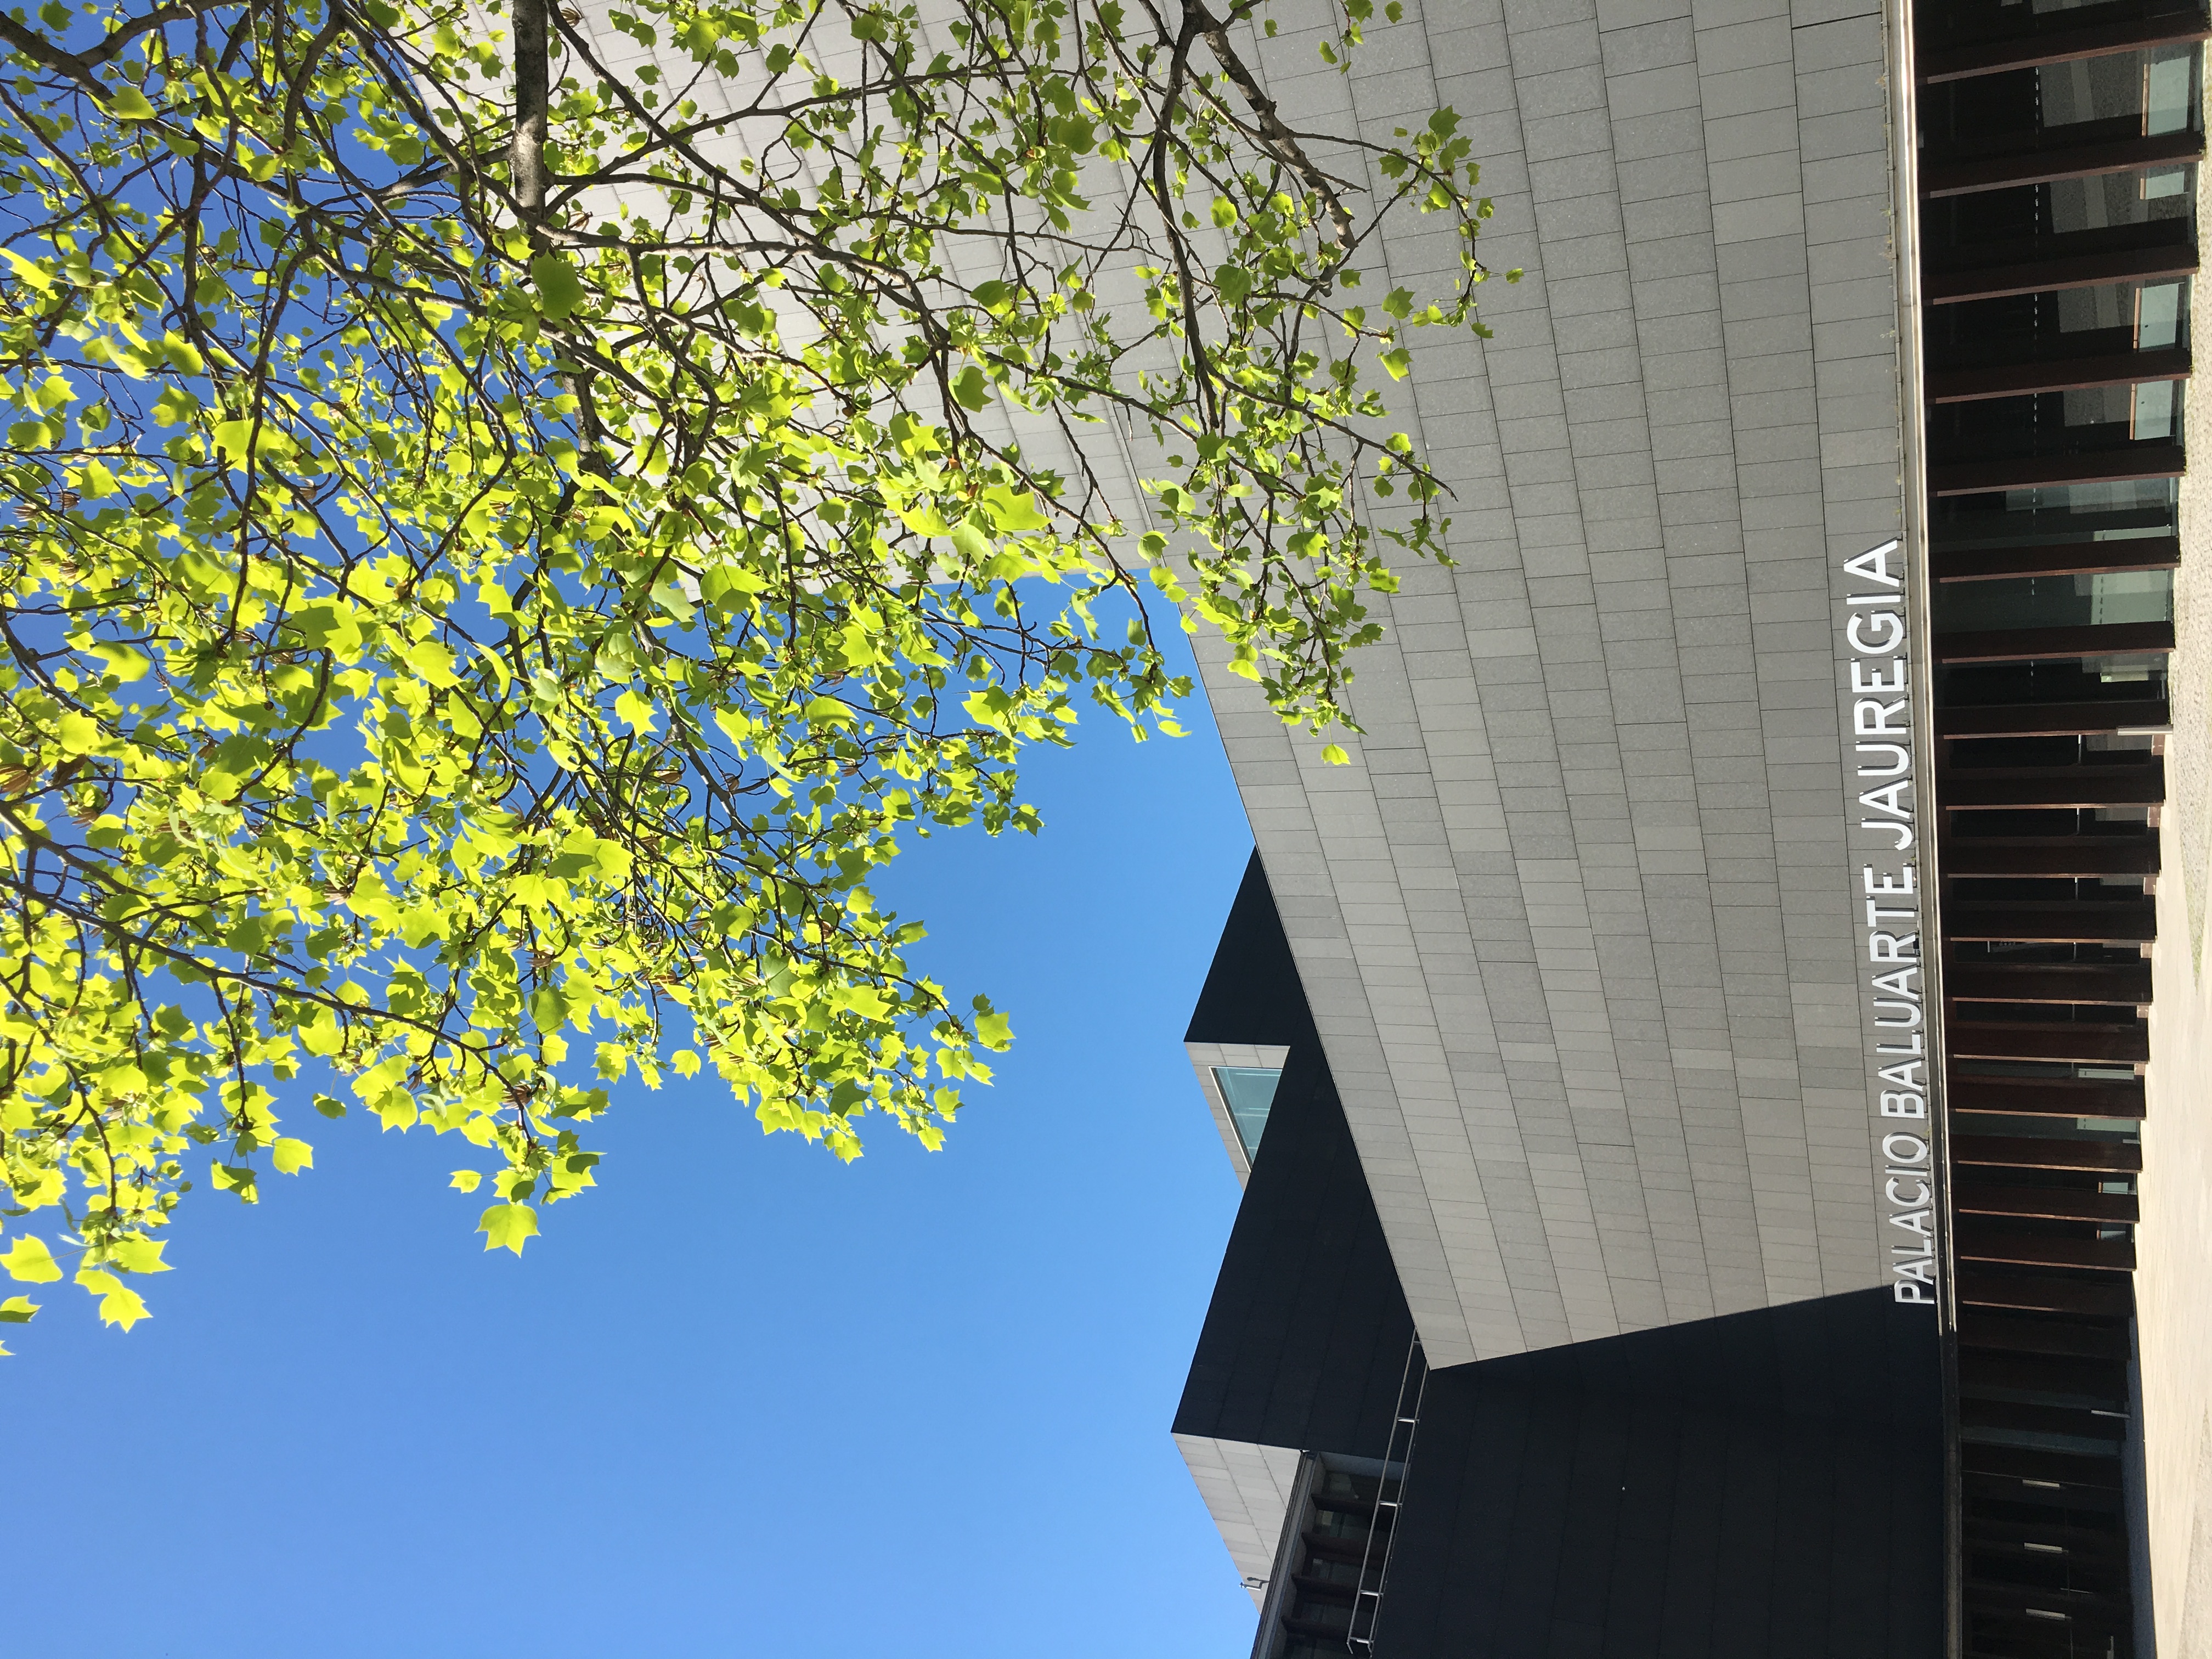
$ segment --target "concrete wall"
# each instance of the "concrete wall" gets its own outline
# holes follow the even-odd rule
[[[1297,1479],[1300,1453],[1295,1449],[1177,1432],[1173,1437],[1256,1607],[1262,1603]]]
[[[2182,484],[2182,565],[2176,580],[2177,651],[2171,667],[2174,731],[2167,741],[2167,802],[2161,824],[2161,859],[2143,1154],[2136,1279],[2152,1592],[2159,1653],[2165,1659],[2204,1659],[2212,1655],[2212,1105],[2204,1082],[2212,1073],[2212,977],[2205,962],[2207,915],[2212,902],[2212,482],[2198,473]],[[2212,375],[2191,380],[2185,424],[2196,435],[2212,430]],[[2199,223],[2212,222],[2212,169],[2199,168]],[[2212,323],[2212,311],[2199,282],[2192,305],[2197,339]]]
[[[1458,109],[1498,207],[1480,252],[1525,279],[1484,289],[1492,339],[1419,343],[1411,423],[1454,487],[1453,570],[1407,568],[1386,642],[1358,658],[1352,764],[1326,769],[1211,659],[1206,678],[1395,1260],[1432,1364],[1453,1364],[1884,1283],[1874,1184],[1830,580],[1837,561],[1900,531],[1899,416],[1882,18],[1876,7],[1807,0],[1428,0],[1423,28],[1384,29],[1350,82],[1321,67],[1294,5],[1263,60],[1276,95],[1316,130],[1354,118],[1376,133],[1438,104]],[[1384,245],[1389,281],[1442,280],[1453,248],[1416,221]]]

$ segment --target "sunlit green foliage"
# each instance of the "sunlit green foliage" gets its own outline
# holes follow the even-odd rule
[[[0,1127],[15,1216],[48,1209],[74,1260],[13,1221],[0,1268],[30,1284],[74,1274],[112,1323],[132,1323],[178,1195],[200,1180],[253,1201],[263,1174],[307,1168],[310,1146],[282,1132],[323,1077],[388,1127],[454,1131],[477,1149],[486,1247],[521,1250],[544,1205],[592,1183],[583,1132],[619,1079],[714,1073],[760,1120],[855,1156],[859,1119],[879,1111],[931,1146],[1010,1027],[985,999],[955,999],[908,963],[921,928],[879,908],[870,879],[910,832],[1036,827],[1013,769],[1024,744],[1064,744],[1086,697],[1137,729],[1174,729],[1155,625],[1185,617],[1217,628],[1285,719],[1318,732],[1340,719],[1346,652],[1375,635],[1365,599],[1392,586],[1378,544],[1440,553],[1436,484],[1368,383],[1406,374],[1408,325],[1473,326],[1476,172],[1447,112],[1382,145],[1294,133],[1256,80],[1257,0],[1224,12],[1069,0],[948,0],[933,11],[840,0],[634,0],[595,19],[527,0],[482,14],[449,0],[141,0],[73,10],[55,1],[0,21],[0,386],[12,524],[0,527],[0,825],[10,899],[0,921]],[[1381,216],[1435,213],[1451,276],[1440,294],[1349,301]],[[1343,63],[1370,9],[1356,3],[1322,51]]]

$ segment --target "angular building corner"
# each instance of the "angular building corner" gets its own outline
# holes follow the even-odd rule
[[[2201,402],[2190,373],[2203,140],[2203,0],[1751,0],[1426,1],[1414,50],[1340,78],[1287,36],[1263,59],[1279,101],[1370,124],[1416,106],[1456,107],[1496,203],[1483,257],[1527,276],[1484,291],[1492,337],[1421,349],[1407,416],[1453,489],[1452,567],[1409,569],[1354,685],[1352,763],[1327,768],[1216,660],[1203,665],[1257,844],[1188,1037],[1243,1197],[1172,1430],[1259,1610],[1254,1656],[2127,1659],[2212,1655],[2212,1017],[2203,949],[2212,867],[2212,578],[2185,441]],[[1394,274],[1425,270],[1436,251],[1414,231],[1380,249]]]

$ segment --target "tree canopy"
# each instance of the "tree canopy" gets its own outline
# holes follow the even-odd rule
[[[180,1194],[204,1180],[242,1199],[313,1156],[278,1108],[455,1132],[477,1151],[453,1185],[486,1191],[485,1247],[521,1249],[544,1206],[592,1184],[586,1129],[619,1079],[713,1073],[761,1121],[854,1157],[872,1111],[934,1146],[1010,1025],[985,998],[953,995],[909,961],[922,928],[878,903],[871,880],[908,837],[959,825],[1035,830],[1016,772],[1025,744],[1065,744],[1085,701],[1136,730],[1172,732],[1176,678],[1155,630],[1211,625],[1284,719],[1325,737],[1396,550],[1442,556],[1439,487],[1382,401],[1415,326],[1474,327],[1476,169],[1448,111],[1381,140],[1295,131],[1264,89],[1260,0],[1208,10],[1202,0],[635,0],[582,10],[437,0],[52,0],[0,18],[0,399],[6,403],[0,680],[0,1136],[12,1198],[0,1267],[33,1284],[73,1273],[111,1323],[132,1323]],[[1434,214],[1451,232],[1437,293],[1360,293],[1379,224],[1396,211]],[[1378,22],[1364,0],[1305,44],[1342,67]]]

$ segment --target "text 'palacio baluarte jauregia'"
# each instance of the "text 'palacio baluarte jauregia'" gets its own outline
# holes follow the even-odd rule
[[[1933,1303],[1936,1298],[1934,1160],[1929,1130],[1930,1069],[1936,1059],[1929,1030],[1923,963],[1914,728],[1902,552],[1893,539],[1844,562],[1845,574],[1865,591],[1846,592],[1844,625],[1859,813],[1857,827],[1864,842],[1881,844],[1881,855],[1860,866],[1868,982],[1877,1032],[1869,1067],[1882,1134],[1879,1149],[1893,1295],[1899,1302]]]

